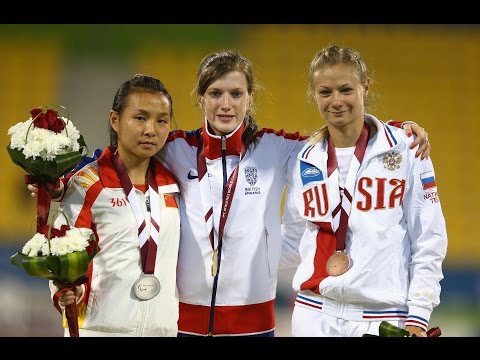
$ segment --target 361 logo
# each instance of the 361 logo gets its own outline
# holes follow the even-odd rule
[[[127,206],[127,199],[125,198],[110,198],[111,204],[112,202],[112,207],[118,207]]]

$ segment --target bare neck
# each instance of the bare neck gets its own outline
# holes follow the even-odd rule
[[[133,157],[135,156],[130,156],[126,154],[119,149],[119,154],[126,169],[129,177],[133,185],[134,184],[145,184],[146,180],[147,171],[149,166],[150,159],[141,158]]]
[[[335,127],[328,127],[329,136],[331,136],[333,143],[336,148],[346,148],[355,146],[363,128],[363,121],[360,126],[355,125],[355,126],[339,128]],[[366,123],[369,127],[369,140],[377,133],[377,129],[375,125],[371,123]]]
[[[350,124],[349,126],[339,127],[334,127],[332,126],[328,128],[330,136],[332,140],[335,147],[338,148],[343,148],[354,147],[359,137],[363,127],[363,122],[356,124]]]

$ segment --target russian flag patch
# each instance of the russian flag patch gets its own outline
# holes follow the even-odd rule
[[[436,187],[436,185],[434,173],[433,171],[429,171],[420,175],[421,180],[422,184],[424,190],[427,190],[431,188]]]

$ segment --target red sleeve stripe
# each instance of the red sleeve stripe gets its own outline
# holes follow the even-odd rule
[[[336,239],[330,223],[322,222],[314,222],[318,226],[318,230],[316,238],[316,248],[314,258],[314,270],[310,278],[301,284],[300,289],[303,290],[310,290],[316,294],[320,294],[319,284],[323,279],[327,277],[326,266],[328,259],[335,251],[336,247]]]
[[[193,146],[198,147],[199,143],[199,139],[198,132],[202,129],[196,129],[198,130],[191,131],[185,132],[187,131],[178,130],[170,132],[170,133],[167,139],[167,143],[170,142],[175,141],[175,140],[180,138],[185,140],[190,146]]]

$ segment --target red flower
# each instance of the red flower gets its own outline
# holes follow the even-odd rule
[[[58,117],[58,113],[55,110],[43,108],[37,108],[30,111],[30,112],[34,121],[34,126],[38,128],[42,128],[50,130],[57,133],[61,132],[65,127],[64,122]]]
[[[51,227],[50,239],[52,239],[58,237],[64,237],[66,233],[71,227],[68,225],[62,225],[59,229]],[[49,238],[49,230],[50,226],[48,224],[44,224],[46,225],[43,225],[38,228],[38,232],[42,233],[43,234],[48,238]]]

